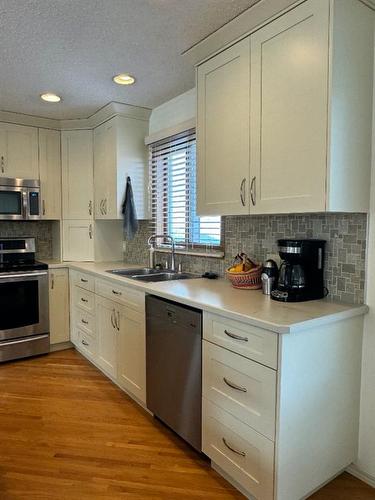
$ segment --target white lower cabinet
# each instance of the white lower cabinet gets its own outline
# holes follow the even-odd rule
[[[144,403],[146,402],[146,373],[145,344],[145,316],[144,311],[137,311],[125,306],[119,306],[119,332],[117,349],[118,353],[117,362],[117,382],[122,388],[131,393]]]
[[[113,378],[115,378],[117,373],[117,341],[119,330],[119,315],[114,302],[99,296],[96,296],[96,316],[98,335],[98,339],[97,362],[100,368]]]
[[[273,492],[274,450],[274,443],[251,428],[218,406],[203,398],[203,423],[202,442],[203,452],[207,455],[245,490],[260,500],[273,500]]]
[[[69,340],[69,280],[68,269],[64,268],[59,269],[51,269],[49,272],[49,305],[50,327],[50,344],[52,345],[70,341]]]
[[[146,364],[145,341],[145,294],[125,285],[108,280],[97,278],[87,273],[71,270],[71,341],[83,355],[93,362],[108,376],[130,395],[135,397],[140,403],[145,404],[146,400]]]

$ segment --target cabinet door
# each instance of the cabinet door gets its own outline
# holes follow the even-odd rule
[[[117,218],[117,179],[116,150],[117,146],[116,141],[116,124],[112,119],[98,127],[94,131],[94,180],[95,202],[95,218],[100,219],[112,219]]]
[[[0,176],[13,177],[32,179],[39,179],[38,150],[38,128],[32,127],[9,124],[1,124],[0,127],[2,131],[2,141],[0,139],[0,147],[2,142],[5,149],[5,153],[4,158],[1,162]]]
[[[118,319],[117,306],[114,302],[96,295],[96,309],[97,331],[97,363],[108,375],[114,378],[116,377],[117,367],[116,359],[117,353]]]
[[[91,221],[85,220],[63,220],[63,261],[90,261],[94,260],[94,254],[93,225]]]
[[[41,192],[42,218],[45,219],[57,220],[61,219],[61,165],[60,142],[60,132],[55,130],[39,129],[39,161]]]
[[[69,333],[69,286],[68,269],[63,268],[61,269],[52,269],[49,273],[49,298],[50,332],[50,344],[56,344],[69,341],[70,336]]]
[[[197,74],[198,107],[197,126],[197,173],[198,211],[199,215],[228,215],[247,214],[249,210],[248,192],[249,170],[249,114],[250,42],[247,38],[198,67]]]
[[[146,402],[146,364],[145,341],[145,317],[144,312],[139,312],[127,307],[121,306],[116,306],[118,313],[119,338],[117,364],[118,362],[117,379],[118,384],[124,389],[135,396],[139,400],[144,403]]]
[[[79,131],[62,131],[62,181],[63,203],[63,219],[88,219],[92,217],[93,213],[93,151],[92,130],[81,130]]]
[[[252,194],[251,213],[278,213],[324,211],[326,198],[327,114],[329,3],[324,0],[309,0],[258,31],[251,36],[251,160]]]

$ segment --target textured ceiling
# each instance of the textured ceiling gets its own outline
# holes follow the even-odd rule
[[[193,68],[179,55],[184,51],[257,2],[257,0],[0,0],[0,110],[12,111],[59,119],[87,117],[110,101],[115,101],[152,108],[195,86]],[[111,81],[112,76],[121,72],[129,72],[138,79],[133,87],[119,87]],[[46,91],[55,92],[63,97],[63,102],[56,104],[47,104],[40,101],[39,94]]]

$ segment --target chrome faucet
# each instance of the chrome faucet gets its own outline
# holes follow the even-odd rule
[[[161,235],[153,234],[148,238],[149,252],[149,267],[154,269],[155,265],[155,250],[156,250],[155,246],[156,240],[161,238],[164,239],[168,239],[171,245],[171,259],[170,268],[172,271],[176,271],[175,256],[175,245],[174,238],[169,235]]]

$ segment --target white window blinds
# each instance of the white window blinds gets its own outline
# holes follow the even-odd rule
[[[195,128],[150,145],[150,159],[152,223],[152,232],[161,235],[169,235],[173,237],[177,245],[180,249],[203,251],[208,253],[221,250],[221,222],[220,217],[199,217],[196,213],[196,143]]]

